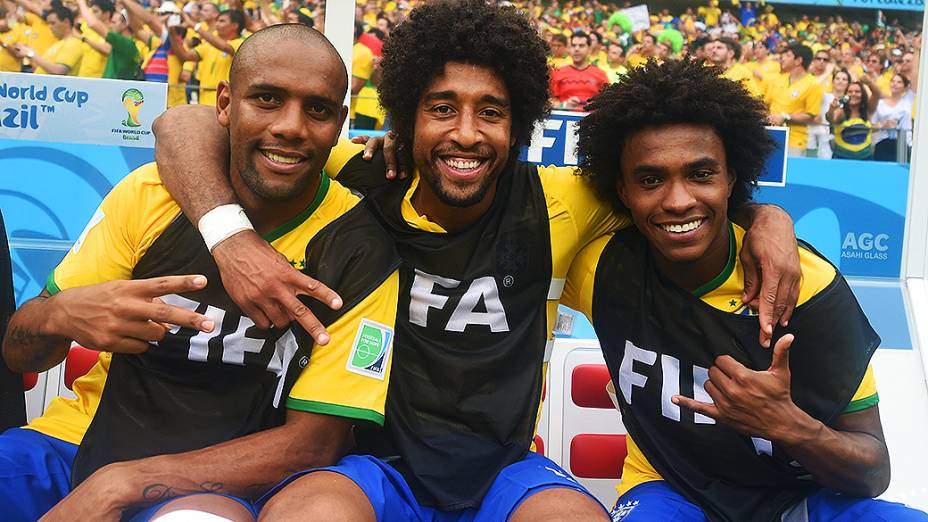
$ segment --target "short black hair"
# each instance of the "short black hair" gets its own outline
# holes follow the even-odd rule
[[[617,194],[617,184],[621,179],[621,166],[625,143],[631,136],[645,128],[676,124],[708,125],[713,128],[724,144],[727,166],[736,178],[728,208],[731,212],[750,200],[758,178],[764,169],[766,159],[776,146],[765,127],[767,111],[763,102],[750,95],[740,83],[721,77],[723,70],[699,60],[686,59],[658,62],[652,59],[642,66],[631,70],[616,83],[606,87],[589,101],[586,108],[591,113],[580,121],[578,131],[581,174],[591,178],[600,197],[612,202],[619,209],[625,209]]]
[[[443,73],[446,63],[454,61],[487,67],[498,75],[507,88],[512,114],[512,133],[516,148],[529,141],[535,122],[546,117],[549,111],[549,70],[547,62],[547,47],[525,16],[513,7],[490,7],[484,0],[439,0],[418,5],[411,11],[407,20],[397,26],[385,43],[381,65],[382,77],[379,89],[380,101],[388,114],[401,143],[411,146],[414,133],[415,114],[423,92],[436,76]]]
[[[742,54],[741,49],[741,44],[736,40],[732,38],[728,37],[721,37],[717,40],[722,43],[731,50],[734,54],[734,59],[736,62],[740,60]]]
[[[231,23],[237,25],[239,35],[243,32],[246,27],[246,19],[244,14],[241,10],[235,9],[228,9],[228,10],[221,12],[220,16],[224,15],[228,15]]]
[[[813,52],[808,46],[798,43],[794,43],[789,46],[788,50],[792,52],[794,56],[800,58],[803,68],[807,68],[810,66],[813,59]]]
[[[690,43],[689,47],[691,53],[695,53],[702,48],[711,41],[710,37],[704,36],[696,39]]]
[[[559,33],[552,35],[552,41],[557,41],[565,45],[567,45],[568,41],[566,36],[560,33]]]
[[[93,0],[90,2],[90,6],[96,6],[104,13],[109,13],[111,16],[115,11],[115,3],[111,0]]]
[[[575,38],[584,38],[588,46],[592,44],[591,35],[583,31],[578,30],[572,33],[571,38],[571,42]]]
[[[67,20],[72,25],[74,25],[75,16],[73,11],[61,4],[53,4],[44,14],[44,18],[46,21],[51,14],[55,14],[57,18],[61,21]]]

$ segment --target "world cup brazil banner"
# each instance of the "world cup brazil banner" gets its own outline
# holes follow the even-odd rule
[[[163,83],[107,80],[32,74],[0,73],[0,138],[27,140],[153,148],[154,137],[151,131],[152,120],[166,109],[167,85]]]
[[[10,246],[15,299],[20,303],[38,294],[44,286],[47,275],[60,261],[110,189],[130,171],[142,164],[153,161],[154,138],[151,129],[152,121],[166,109],[166,84],[11,73],[0,73],[0,208],[3,212]]]

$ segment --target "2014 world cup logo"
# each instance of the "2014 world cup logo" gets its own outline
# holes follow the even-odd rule
[[[138,115],[144,103],[144,97],[142,92],[135,88],[131,88],[122,93],[122,103],[128,113],[126,120],[122,122],[122,125],[133,128],[141,126],[141,123],[138,117]]]

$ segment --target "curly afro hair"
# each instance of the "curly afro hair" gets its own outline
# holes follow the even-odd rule
[[[613,202],[618,209],[625,210],[617,194],[617,184],[621,178],[620,167],[625,141],[643,128],[682,123],[711,126],[723,141],[728,168],[735,173],[736,179],[729,203],[729,212],[734,211],[750,200],[757,181],[765,166],[765,161],[776,145],[765,129],[767,110],[763,103],[749,94],[741,84],[721,77],[722,70],[699,61],[685,59],[660,63],[653,61],[632,70],[617,83],[607,87],[591,99],[586,108],[592,113],[580,121],[578,131],[579,140],[578,151],[582,158],[580,174],[591,177],[600,197]]]
[[[408,20],[397,26],[385,43],[381,65],[380,102],[388,114],[401,143],[411,146],[416,112],[422,94],[430,82],[443,71],[446,63],[452,61],[484,66],[494,70],[503,80],[509,93],[512,110],[512,134],[516,139],[515,148],[529,142],[535,122],[548,115],[549,72],[546,57],[547,47],[524,15],[515,9],[488,6],[485,0],[440,0],[418,6],[411,11]]]

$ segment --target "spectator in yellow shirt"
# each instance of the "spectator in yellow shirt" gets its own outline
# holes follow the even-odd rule
[[[548,62],[553,70],[566,65],[572,61],[568,53],[568,41],[566,36],[562,34],[554,34],[549,44],[551,52]]]
[[[752,72],[746,67],[739,62],[741,54],[740,43],[730,38],[724,37],[708,44],[706,51],[710,61],[724,70],[722,77],[741,83],[742,85],[752,96],[760,98],[762,93],[755,80]]]
[[[721,14],[721,10],[719,7],[719,0],[711,0],[709,6],[702,6],[698,8],[698,13],[704,20],[706,26],[709,27],[718,25]]]
[[[183,61],[199,60],[199,78],[200,82],[199,103],[206,105],[216,105],[216,89],[221,81],[228,80],[232,62],[235,53],[245,40],[241,35],[246,25],[244,14],[240,11],[233,8],[220,14],[216,21],[215,34],[202,24],[194,24],[194,30],[204,42],[193,49],[188,49],[184,44],[178,31],[171,31],[172,51]],[[187,17],[188,24],[192,21]]]
[[[633,47],[629,51],[626,63],[626,68],[635,68],[646,63],[649,58],[658,57],[658,51],[656,43],[656,38],[651,33],[644,33],[641,38],[641,43]]]
[[[361,121],[357,121],[358,96],[367,83],[371,80],[374,68],[374,55],[370,48],[359,41],[360,36],[364,33],[363,23],[355,22],[354,43],[352,50],[351,85],[350,119],[355,128],[375,129],[376,119],[366,115],[362,116]]]
[[[14,30],[17,32],[17,42],[29,46],[39,55],[44,55],[49,48],[59,40],[52,32],[50,28],[44,19],[45,15],[45,7],[41,2],[30,0],[15,0],[17,4],[25,9],[25,14],[20,22]]]
[[[22,67],[21,61],[14,51],[14,47],[17,41],[17,34],[10,25],[8,18],[8,10],[2,5],[0,5],[0,72],[20,72]]]
[[[623,47],[618,42],[609,42],[607,46],[607,59],[605,64],[599,67],[606,73],[610,83],[615,83],[628,72],[624,64],[625,60]]]
[[[102,78],[110,51],[109,46],[104,37],[89,27],[87,16],[82,16],[83,22],[80,27],[80,38],[83,44],[83,56],[80,69],[77,75],[82,77],[97,78]],[[90,0],[88,4],[91,12],[97,20],[110,21],[115,13],[115,5],[113,0]]]
[[[28,45],[18,44],[15,49],[18,57],[31,60],[37,74],[75,75],[79,70],[83,54],[81,41],[73,36],[74,22],[74,12],[59,4],[52,7],[45,16],[45,21],[52,32],[59,40],[48,49],[44,54],[40,55]]]
[[[770,109],[769,123],[773,125],[785,125],[789,127],[788,153],[796,157],[805,155],[808,142],[807,125],[815,122],[820,112],[824,88],[807,70],[812,61],[813,54],[810,48],[801,44],[793,44],[781,55],[781,68],[784,73],[770,81],[766,101]]]

